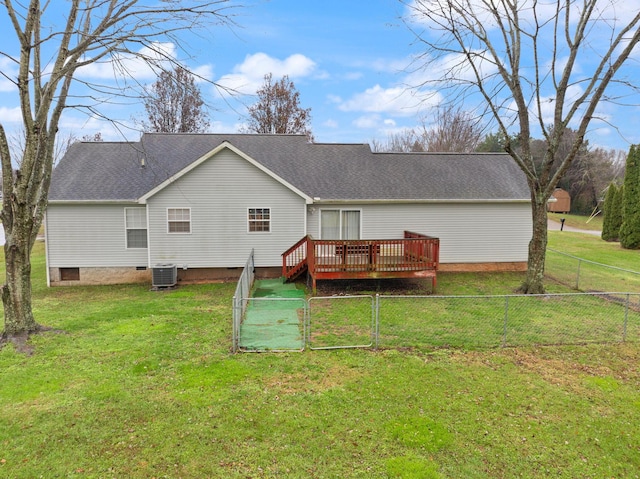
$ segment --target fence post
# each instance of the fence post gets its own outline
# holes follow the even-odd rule
[[[375,316],[374,337],[374,349],[378,350],[379,344],[379,330],[380,324],[379,326],[380,318],[380,296],[377,292],[376,297],[374,318]]]
[[[623,330],[623,337],[621,341],[626,342],[627,335],[628,315],[629,308],[630,294],[628,293],[627,292],[626,297],[625,312]]]
[[[504,315],[503,332],[503,336],[502,347],[506,347],[507,345],[507,332],[508,314],[509,300],[509,296],[505,296],[505,304]]]
[[[304,316],[305,316],[304,323],[304,350],[310,346],[310,331],[311,325],[310,308],[310,304],[309,300],[305,299],[304,302],[305,311]]]
[[[580,290],[579,288],[580,272],[582,259],[578,259],[577,275],[576,280],[576,284],[575,288],[578,292]]]
[[[232,301],[232,352],[236,354],[237,348],[237,300],[234,294]]]

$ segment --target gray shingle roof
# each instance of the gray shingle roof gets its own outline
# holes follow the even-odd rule
[[[112,201],[137,200],[192,163],[226,141],[310,197],[326,200],[525,200],[529,200],[529,192],[524,175],[508,155],[501,153],[372,153],[367,144],[330,144],[308,143],[304,135],[182,134],[144,134],[140,141],[119,143],[105,142],[76,143],[70,148],[53,173],[49,199],[53,201]]]

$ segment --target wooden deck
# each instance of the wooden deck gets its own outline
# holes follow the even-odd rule
[[[439,239],[406,231],[403,239],[381,240],[315,240],[309,236],[304,237],[283,254],[283,275],[286,280],[292,280],[306,272],[310,275],[315,293],[317,280],[380,278],[432,278],[432,291],[435,292],[439,255]]]

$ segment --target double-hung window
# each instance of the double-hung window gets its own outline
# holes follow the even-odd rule
[[[125,208],[126,249],[141,248],[147,248],[147,229],[146,208],[140,207]]]
[[[248,232],[271,232],[271,217],[270,208],[248,208]]]
[[[191,233],[191,208],[168,208],[167,213],[167,217],[168,233]]]

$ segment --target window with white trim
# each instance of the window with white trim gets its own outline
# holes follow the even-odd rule
[[[271,230],[270,226],[271,220],[270,208],[248,208],[248,232],[270,232]]]
[[[147,229],[146,208],[136,207],[125,208],[126,249],[141,248],[147,248]]]
[[[321,239],[330,239],[353,240],[360,239],[360,224],[361,214],[360,210],[343,210],[321,209],[320,219]]]
[[[168,233],[191,233],[191,208],[167,208],[167,215]]]

